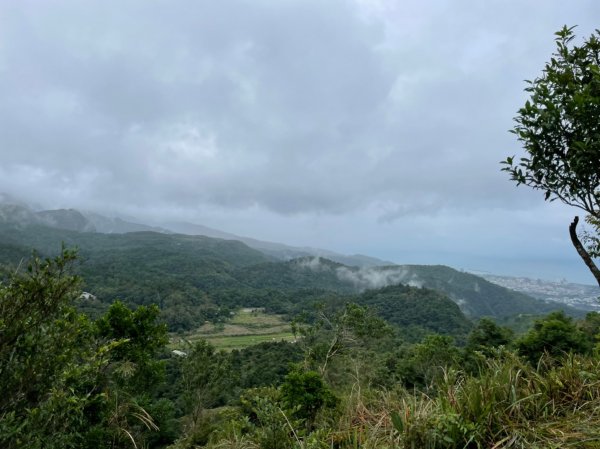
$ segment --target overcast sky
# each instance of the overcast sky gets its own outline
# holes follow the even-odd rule
[[[401,263],[444,263],[460,269],[594,282],[568,241],[568,224],[577,211],[543,201],[543,194],[513,185],[498,163],[521,149],[509,130],[516,112],[526,99],[523,80],[537,77],[554,49],[553,33],[564,25],[576,25],[580,39],[600,27],[600,1],[460,0],[322,0],[54,1],[0,0],[0,190],[50,208],[69,207],[131,215],[146,220],[187,220],[242,235],[291,244],[321,247],[345,253],[362,253]]]

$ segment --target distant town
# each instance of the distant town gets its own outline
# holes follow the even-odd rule
[[[592,285],[587,285],[571,283],[566,281],[556,282],[549,281],[524,277],[514,277],[485,274],[479,274],[480,276],[493,283],[513,290],[527,294],[535,298],[563,303],[582,310],[596,311],[600,310],[600,288]]]

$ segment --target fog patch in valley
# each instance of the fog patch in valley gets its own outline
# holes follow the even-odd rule
[[[353,284],[361,290],[382,288],[388,286],[401,284],[421,288],[423,285],[423,281],[419,280],[417,275],[405,267],[397,266],[399,267],[369,267],[353,269],[346,267],[340,267],[336,269],[336,274],[340,280],[349,282]]]
[[[331,263],[323,263],[329,260],[318,257],[308,257],[301,259],[298,263],[299,266],[314,271],[321,271],[330,270],[334,271],[338,279],[343,282],[349,283],[359,290],[377,289],[393,285],[404,284],[412,287],[423,288],[424,282],[419,277],[406,266],[368,267],[349,267],[342,265],[336,266]]]
[[[330,267],[322,262],[322,257],[304,257],[296,260],[297,265],[303,268],[308,269],[315,272],[320,271],[325,271],[330,269]]]

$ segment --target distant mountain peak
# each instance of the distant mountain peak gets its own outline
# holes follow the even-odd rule
[[[346,255],[325,249],[308,247],[298,247],[236,235],[205,226],[186,222],[174,222],[161,225],[173,232],[190,235],[204,235],[209,237],[240,241],[252,248],[258,250],[267,255],[283,261],[287,261],[307,257],[311,258],[318,257],[349,266],[364,267],[385,266],[394,265],[394,263],[363,255]]]
[[[80,232],[95,232],[96,229],[92,222],[85,217],[82,213],[74,209],[58,209],[54,210],[46,210],[34,213],[45,225],[56,228]]]
[[[53,228],[81,232],[95,232],[95,227],[82,213],[74,209],[62,209],[35,211],[25,204],[21,203],[11,203],[11,197],[4,194],[0,194],[2,199],[0,201],[0,223],[6,224],[20,228],[28,226],[39,225],[47,226]]]
[[[163,233],[169,233],[169,231],[163,228],[156,227],[127,220],[118,216],[114,217],[110,217],[94,212],[84,211],[83,213],[88,220],[93,224],[97,232],[109,234],[120,234],[132,232],[149,231]]]
[[[19,227],[28,226],[37,223],[37,218],[34,212],[25,205],[11,203],[9,202],[4,203],[0,202],[0,223],[6,224]]]

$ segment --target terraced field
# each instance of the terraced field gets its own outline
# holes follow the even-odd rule
[[[179,347],[182,340],[193,342],[201,338],[206,339],[218,349],[232,350],[239,349],[266,341],[294,340],[294,336],[291,331],[290,323],[283,320],[281,316],[264,313],[261,309],[247,309],[238,310],[228,323],[215,325],[207,323],[193,332],[180,337],[173,337],[171,343],[172,348]]]

